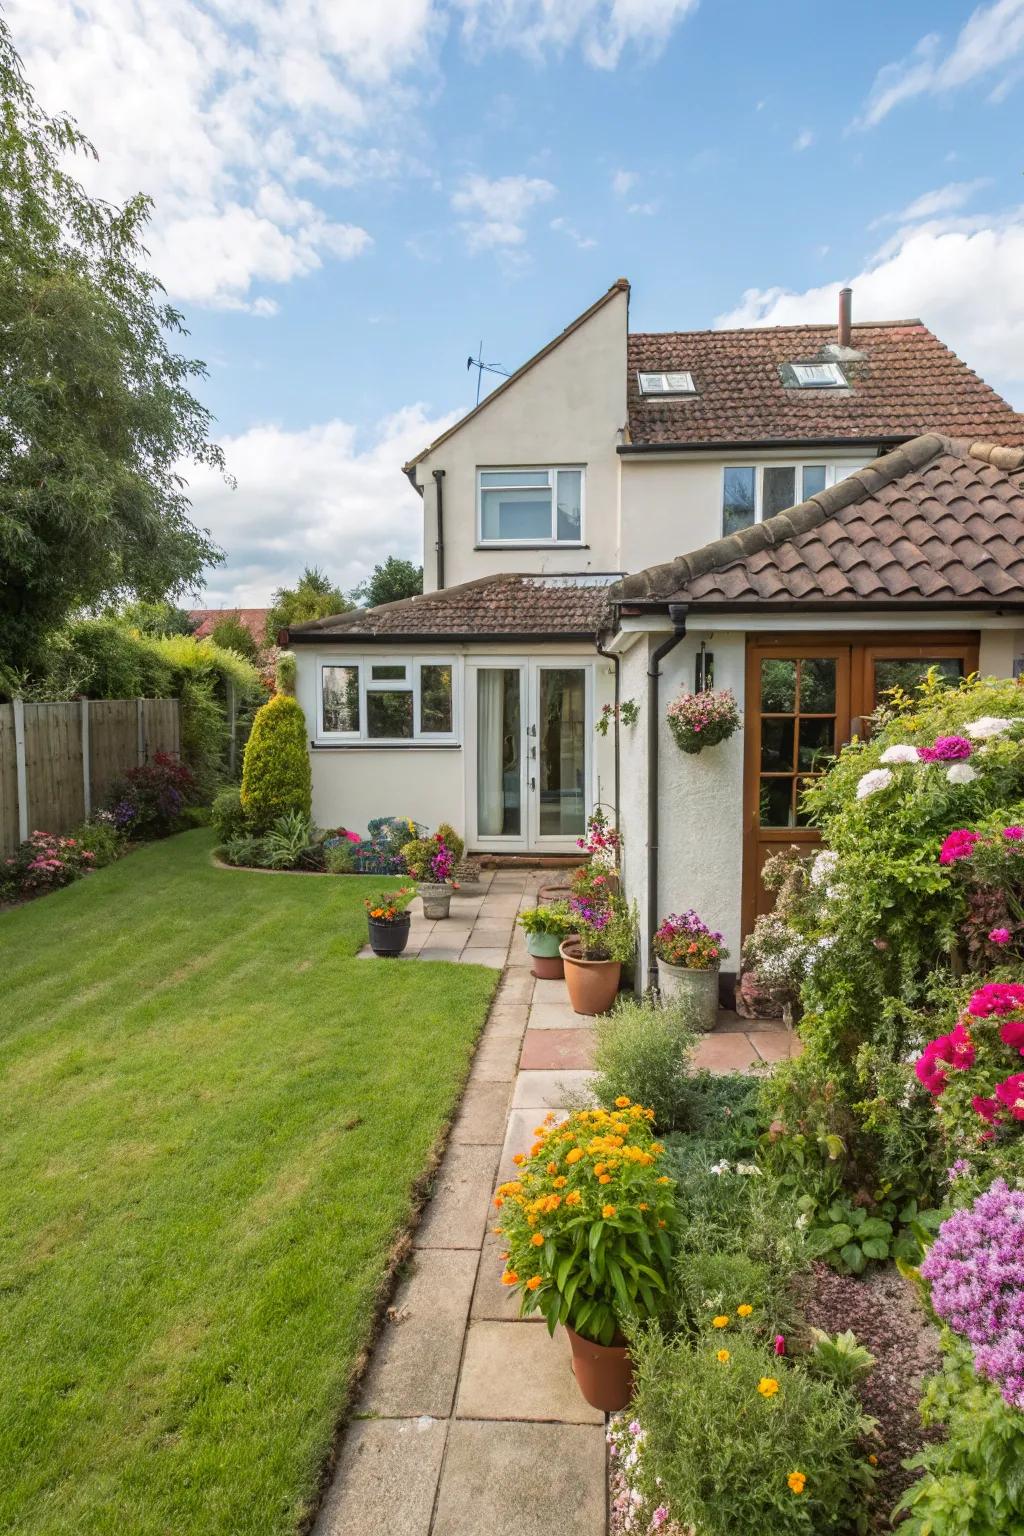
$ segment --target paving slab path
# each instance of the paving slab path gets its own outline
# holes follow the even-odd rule
[[[374,1351],[353,1419],[342,1442],[335,1474],[313,1531],[318,1536],[500,1536],[606,1536],[608,1527],[605,1418],[585,1403],[572,1376],[568,1343],[559,1331],[552,1340],[540,1317],[519,1318],[519,1296],[501,1285],[500,1240],[492,1234],[494,1187],[514,1172],[513,1155],[528,1150],[543,1116],[583,1093],[593,1064],[593,1021],[571,1011],[564,982],[534,981],[516,912],[536,904],[543,871],[505,871],[485,875],[482,894],[453,896],[451,919],[430,924],[415,906],[407,960],[446,959],[501,967],[503,973],[428,1204],[413,1239],[413,1252]],[[778,1025],[723,1015],[718,1029],[699,1043],[694,1065],[718,1072],[742,1070],[789,1055],[793,1036]]]

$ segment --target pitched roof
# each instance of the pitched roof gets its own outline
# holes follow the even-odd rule
[[[498,639],[533,636],[594,637],[610,618],[607,595],[614,578],[545,577],[505,573],[481,578],[446,589],[291,627],[288,632],[289,643],[308,643],[318,641],[430,639]]]
[[[952,440],[934,432],[916,438],[798,506],[707,545],[690,554],[624,578],[610,594],[622,604],[684,602],[699,608],[795,606],[841,608],[855,604],[884,606],[927,603],[1024,608],[1024,449]]]
[[[265,630],[266,620],[270,610],[266,608],[222,608],[189,610],[189,618],[199,625],[193,633],[197,639],[206,638],[220,621],[226,618],[236,618],[249,632],[258,645],[265,646]]]
[[[849,354],[835,347],[836,329],[831,325],[805,325],[733,330],[632,334],[628,346],[629,443],[621,450],[627,453],[671,444],[801,442],[839,440],[895,442],[929,430],[1007,444],[1024,442],[1024,419],[918,320],[853,325]],[[847,388],[802,388],[786,382],[785,364],[836,360],[850,381]],[[697,393],[686,397],[642,396],[637,371],[690,371]]]
[[[414,466],[430,455],[437,447],[485,409],[511,387],[525,374],[582,326],[620,292],[629,295],[630,285],[626,278],[622,277],[616,280],[604,294],[573,320],[567,326],[492,390],[478,404],[442,433],[418,454],[403,465],[403,473],[410,477]]]

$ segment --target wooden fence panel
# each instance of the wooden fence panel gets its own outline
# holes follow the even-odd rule
[[[158,752],[176,754],[180,751],[179,728],[179,707],[177,699],[143,699],[143,730],[146,758],[150,759]]]
[[[0,704],[0,853],[6,853],[18,844],[19,827],[14,719],[13,704]]]
[[[128,769],[138,765],[138,705],[136,699],[124,700],[98,700],[90,702],[91,774],[91,799],[94,807],[101,806],[113,783]]]
[[[29,703],[24,704],[26,779],[29,831],[40,829],[55,833],[65,833],[81,823],[85,815],[80,704],[76,701]]]

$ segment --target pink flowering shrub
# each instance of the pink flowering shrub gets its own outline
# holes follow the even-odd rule
[[[722,942],[722,934],[711,930],[695,911],[691,910],[681,915],[671,914],[663,919],[654,936],[655,955],[668,964],[689,969],[703,970],[719,969],[723,960],[730,954]]]
[[[737,702],[732,690],[706,690],[699,693],[683,692],[669,704],[667,711],[668,723],[678,746],[686,753],[695,754],[707,747],[721,743],[733,735],[740,725],[740,716]]]
[[[12,900],[35,895],[64,886],[79,878],[95,864],[95,854],[74,836],[60,836],[35,830],[16,851],[0,861],[0,900]]]
[[[586,837],[577,838],[577,846],[587,854],[594,863],[608,869],[615,869],[618,865],[622,844],[621,837],[615,827],[610,824],[604,812],[598,807],[588,820]]]
[[[1024,931],[1024,842],[1019,825],[1003,825],[1003,818],[998,818],[980,831],[963,828],[954,829],[943,840],[939,853],[939,864],[948,868],[959,884],[966,888],[966,915],[960,926],[972,969],[987,969],[995,962],[1005,962],[1008,949],[1020,949]]]
[[[930,1282],[932,1306],[940,1318],[971,1345],[976,1372],[996,1384],[1007,1404],[1024,1410],[1024,1190],[1010,1190],[1000,1177],[967,1208],[957,1211],[940,1226],[937,1238],[920,1267],[922,1276]]]
[[[929,763],[963,761],[971,757],[974,750],[972,743],[966,737],[958,735],[937,736],[932,746],[920,746],[916,749],[919,760]]]

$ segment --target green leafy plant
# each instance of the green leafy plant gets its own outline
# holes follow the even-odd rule
[[[273,869],[294,869],[302,866],[313,867],[322,861],[322,856],[316,848],[316,829],[308,816],[300,811],[291,811],[275,819],[263,837],[263,860],[266,866]]]
[[[211,823],[219,843],[223,844],[244,833],[246,826],[246,817],[241,802],[240,786],[232,785],[219,791],[213,802],[211,809]]]
[[[639,718],[640,706],[634,699],[628,699],[620,702],[617,711],[615,705],[606,703],[602,708],[600,715],[595,724],[595,729],[602,737],[606,737],[610,727],[617,717],[622,724],[628,727],[634,726]]]
[[[574,931],[573,922],[567,902],[562,901],[539,906],[535,908],[522,911],[517,918],[519,924],[527,934],[547,934],[564,937]]]
[[[622,1417],[614,1434],[622,1474],[624,1507],[629,1507],[637,1530],[646,1531],[671,1520],[673,1530],[693,1529],[706,1536],[762,1532],[777,1536],[825,1536],[867,1528],[866,1503],[875,1475],[859,1443],[871,1426],[851,1393],[789,1365],[756,1340],[736,1330],[731,1326],[692,1342],[685,1338],[666,1339],[655,1327],[632,1332],[631,1343],[636,1389],[630,1414]]]
[[[587,1086],[598,1103],[614,1103],[621,1095],[654,1109],[654,1122],[661,1135],[685,1127],[693,1118],[693,1080],[688,1070],[689,1057],[697,1040],[684,1006],[662,1008],[645,999],[624,995],[617,1000],[611,1013],[594,1019],[596,1076]]]
[[[92,868],[100,868],[110,864],[123,855],[126,843],[107,812],[97,812],[95,816],[76,829],[72,835],[76,841],[83,855],[90,853]]]
[[[245,751],[240,800],[250,826],[257,833],[265,831],[280,816],[290,812],[298,812],[308,817],[311,810],[311,778],[304,713],[295,698],[279,693],[257,712]]]
[[[376,893],[364,899],[364,905],[369,917],[376,922],[391,923],[399,921],[404,915],[416,895],[416,889],[413,885]]]
[[[891,1257],[894,1234],[894,1222],[881,1215],[871,1215],[865,1208],[853,1205],[848,1198],[837,1198],[831,1202],[827,1209],[809,1228],[808,1245],[814,1256],[822,1258],[841,1273],[862,1274],[870,1261],[883,1262]]]
[[[266,867],[264,843],[262,838],[250,832],[241,832],[227,839],[222,849],[223,858],[228,863],[235,866],[254,868]]]
[[[667,1308],[672,1262],[671,1236],[676,1222],[671,1179],[659,1172],[662,1145],[654,1140],[651,1128],[652,1111],[620,1097],[614,1109],[579,1110],[555,1125],[553,1116],[539,1130],[530,1155],[518,1155],[519,1176],[499,1186],[495,1200],[507,1249],[503,1282],[521,1290],[523,1312],[541,1311],[552,1334],[559,1322],[598,1344],[612,1345],[627,1319],[650,1318]]]
[[[852,1329],[831,1336],[818,1328],[811,1328],[814,1344],[807,1360],[808,1367],[818,1375],[834,1381],[843,1386],[851,1386],[867,1377],[875,1367],[875,1358],[867,1348],[858,1342]]]
[[[575,936],[584,959],[611,961],[623,964],[631,963],[635,955],[638,918],[635,905],[629,905],[620,897],[611,897],[606,903],[596,904],[575,896],[569,902]]]
[[[323,852],[324,864],[327,871],[333,874],[349,874],[355,872],[355,856],[353,844],[347,841],[342,841],[331,846],[325,847]]]

